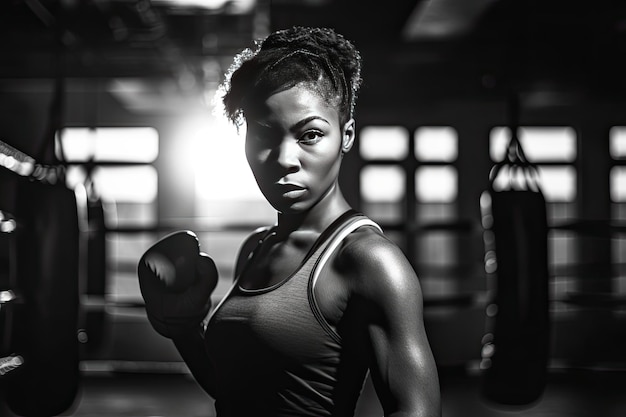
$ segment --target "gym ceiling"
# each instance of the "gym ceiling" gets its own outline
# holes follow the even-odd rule
[[[484,98],[497,97],[513,88],[517,91],[547,90],[580,96],[593,95],[619,99],[626,91],[626,6],[625,1],[527,0],[398,0],[387,2],[352,0],[186,0],[183,5],[171,0],[5,0],[0,7],[1,48],[0,75],[3,85],[20,80],[48,79],[62,76],[71,79],[112,79],[175,80],[178,84],[199,86],[218,82],[234,53],[249,45],[251,40],[272,30],[295,25],[332,26],[355,42],[364,56],[364,73],[367,83],[361,99],[373,103],[382,100],[403,103],[418,98]]]

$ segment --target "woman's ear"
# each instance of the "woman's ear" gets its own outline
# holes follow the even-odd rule
[[[342,133],[342,146],[341,150],[344,154],[350,151],[354,143],[355,137],[355,123],[354,119],[350,119],[343,127]]]

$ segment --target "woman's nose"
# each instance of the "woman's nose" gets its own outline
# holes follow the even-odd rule
[[[277,161],[279,165],[285,169],[290,172],[299,170],[300,166],[300,158],[299,160],[300,147],[298,143],[292,139],[284,139],[280,144],[277,149]]]

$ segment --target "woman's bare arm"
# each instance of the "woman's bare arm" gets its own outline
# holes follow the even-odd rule
[[[423,324],[423,305],[420,284],[412,267],[400,249],[381,235],[371,233],[364,238],[354,240],[342,249],[342,258],[353,265],[352,292],[360,301],[370,349],[370,371],[373,383],[386,416],[439,417],[441,413],[439,383],[437,370]]]

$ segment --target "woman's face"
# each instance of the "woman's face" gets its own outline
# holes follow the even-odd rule
[[[351,148],[354,138],[354,120],[350,121],[344,125],[340,125],[337,111],[326,103],[320,96],[300,84],[275,94],[266,99],[253,115],[247,115],[246,156],[261,191],[272,206],[281,213],[293,213],[307,210],[323,199],[333,194],[336,184],[343,153]]]

